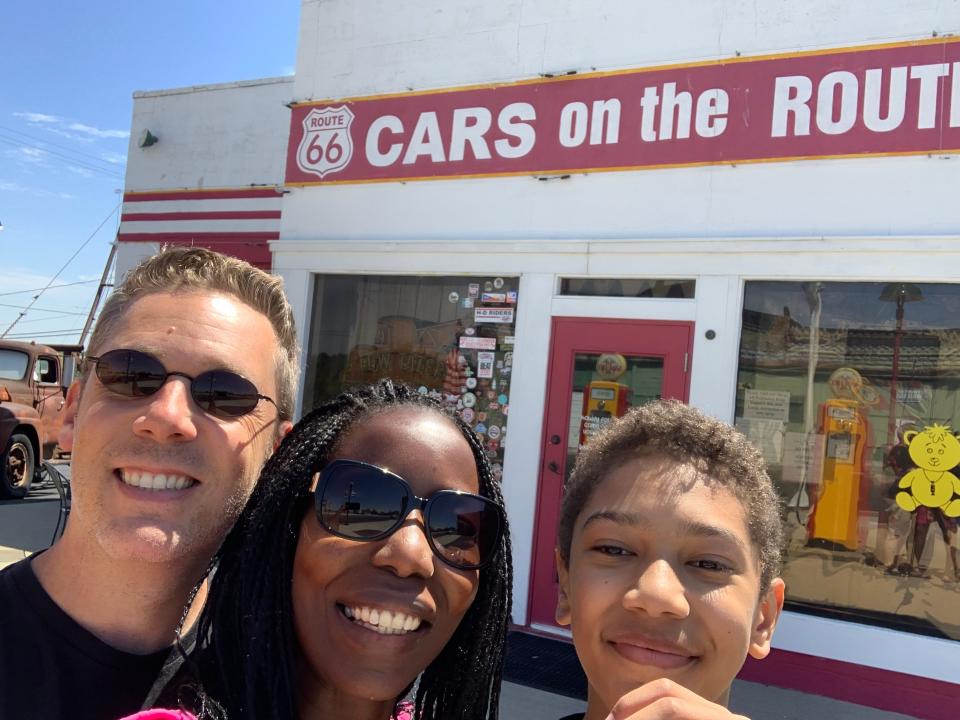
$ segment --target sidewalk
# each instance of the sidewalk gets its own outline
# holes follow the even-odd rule
[[[23,550],[8,547],[0,545],[0,569],[1,569],[27,556],[29,553]]]
[[[786,690],[742,681],[734,681],[730,710],[756,720],[915,720],[909,716],[874,709],[790,690]],[[500,705],[500,720],[558,720],[566,715],[583,711],[585,703],[577,699],[536,689],[511,682],[504,682]]]
[[[555,720],[585,709],[586,681],[572,645],[564,641],[513,631],[508,635],[508,649],[504,675],[505,682],[501,702],[501,720]],[[730,710],[756,720],[916,720],[909,716],[839,701],[816,695],[737,680],[732,688]]]

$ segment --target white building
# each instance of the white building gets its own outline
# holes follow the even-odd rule
[[[274,270],[284,276],[304,344],[301,411],[331,396],[345,384],[390,374],[431,390],[460,392],[464,359],[472,377],[460,403],[502,468],[515,551],[514,623],[553,633],[553,543],[560,484],[581,439],[610,407],[596,407],[604,393],[635,403],[660,395],[678,397],[740,427],[762,447],[788,507],[788,606],[769,659],[745,666],[743,676],[929,718],[955,717],[960,691],[960,605],[957,601],[957,522],[939,509],[897,510],[892,487],[911,466],[897,433],[938,423],[960,428],[960,218],[956,196],[960,169],[960,4],[927,2],[675,3],[435,0],[399,3],[303,1],[296,78],[136,95],[121,241],[121,270],[161,241],[200,242],[263,261],[249,249],[268,240]],[[138,148],[145,129],[160,141]]]

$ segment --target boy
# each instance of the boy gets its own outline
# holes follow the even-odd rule
[[[759,452],[735,429],[677,401],[660,401],[635,409],[594,436],[581,451],[564,490],[558,536],[557,559],[560,587],[557,622],[571,627],[576,650],[588,679],[588,705],[584,720],[716,720],[737,718],[726,709],[731,683],[749,654],[759,660],[767,655],[784,599],[784,583],[778,576],[783,538],[777,497]]]

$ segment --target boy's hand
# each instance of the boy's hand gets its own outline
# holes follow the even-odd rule
[[[744,716],[731,713],[727,708],[707,700],[673,681],[666,679],[659,679],[648,683],[624,695],[614,706],[607,720],[750,720]]]

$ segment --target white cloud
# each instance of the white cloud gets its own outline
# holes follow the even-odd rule
[[[80,123],[72,123],[67,126],[69,130],[71,130],[100,138],[129,138],[129,131],[123,130],[106,130]]]
[[[71,200],[76,196],[63,192],[56,192],[34,187],[26,186],[16,182],[4,181],[0,181],[0,192],[12,192],[23,193],[41,197],[52,197]]]
[[[105,139],[123,139],[129,137],[129,132],[125,130],[103,129],[83,123],[70,121],[63,117],[44,113],[28,112],[16,112],[12,114],[34,124],[47,125],[56,124],[64,127],[60,129],[46,128],[50,131],[76,139],[83,136]],[[81,135],[79,136],[69,135],[65,131],[72,131]]]
[[[28,122],[37,123],[58,123],[64,121],[60,117],[42,113],[24,112],[16,112],[12,114],[16,117],[25,118]]]
[[[48,153],[44,150],[39,148],[29,147],[21,147],[13,151],[16,157],[22,161],[34,164],[43,164],[47,161]]]
[[[46,127],[45,129],[49,132],[69,139],[73,141],[88,144],[94,143],[97,139],[93,137],[79,135],[75,133],[68,132],[56,127]]]
[[[126,160],[126,155],[121,153],[111,152],[101,153],[101,158],[107,162],[120,165],[124,164]]]
[[[67,168],[70,171],[85,178],[89,178],[93,176],[92,172],[84,168],[72,165],[68,165]]]

